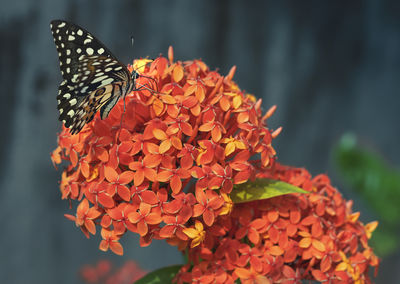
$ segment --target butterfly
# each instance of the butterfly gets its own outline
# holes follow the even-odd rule
[[[84,125],[91,121],[100,108],[100,119],[105,119],[119,99],[132,91],[137,90],[135,82],[139,75],[135,70],[131,72],[97,39],[84,29],[75,24],[60,20],[54,20],[49,23],[59,57],[60,68],[63,79],[60,85],[57,98],[59,114],[59,120],[63,122],[66,127],[70,129],[70,134],[75,134],[80,132]]]

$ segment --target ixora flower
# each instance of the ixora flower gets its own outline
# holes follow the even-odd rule
[[[368,245],[371,232],[377,227],[377,221],[364,225],[358,220],[359,214],[351,212],[352,201],[346,202],[338,191],[330,183],[329,178],[325,175],[320,175],[313,178],[305,169],[289,167],[275,163],[269,168],[258,172],[257,177],[283,181],[297,186],[309,192],[309,194],[299,194],[283,195],[273,198],[235,204],[230,214],[222,216],[207,229],[205,240],[197,246],[188,250],[190,262],[183,267],[174,279],[179,283],[193,282],[200,283],[234,283],[237,278],[243,283],[301,283],[301,280],[314,280],[330,283],[370,283],[368,268],[379,266],[379,260]],[[200,236],[192,230],[190,234],[195,242]]]
[[[225,77],[212,70],[200,60],[174,62],[171,47],[166,58],[161,56],[154,60],[137,60],[129,69],[135,68],[141,75],[137,80],[137,90],[129,94],[117,103],[106,119],[101,120],[99,114],[76,135],[71,135],[65,127],[58,136],[58,146],[51,156],[54,164],[65,164],[60,185],[62,199],[77,200],[76,215],[64,215],[76,224],[88,238],[99,229],[102,239],[100,249],[105,251],[109,249],[118,254],[123,254],[123,248],[119,241],[128,231],[139,234],[141,247],[150,245],[153,239],[163,239],[187,253],[190,262],[181,268],[174,279],[179,283],[232,283],[239,279],[244,283],[298,283],[303,279],[337,282],[344,281],[368,282],[368,267],[378,267],[379,261],[366,242],[378,223],[372,223],[365,226],[358,220],[358,214],[351,213],[351,202],[346,202],[325,176],[310,177],[308,171],[282,166],[275,162],[275,149],[270,145],[281,129],[273,131],[267,127],[267,120],[275,110],[274,106],[263,115],[261,111],[261,101],[239,89],[232,79],[235,72],[234,66]],[[279,190],[281,184],[289,185],[293,191]],[[305,192],[271,198],[265,198],[293,192]],[[270,194],[276,187],[279,192]],[[255,194],[251,189],[261,189]]]

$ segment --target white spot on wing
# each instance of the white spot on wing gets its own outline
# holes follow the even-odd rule
[[[81,36],[83,35],[83,32],[80,28],[77,32],[78,35]]]
[[[71,41],[75,40],[75,37],[73,35],[69,35],[68,38],[69,41]]]
[[[92,83],[96,83],[104,80],[108,77],[106,76],[100,76],[102,77],[98,77],[93,80]]]
[[[75,83],[75,81],[76,83],[79,76],[78,74],[74,74],[71,80],[71,81]]]
[[[73,117],[75,113],[74,110],[71,109],[67,114],[68,116]]]
[[[59,24],[58,27],[59,28],[61,28],[65,26],[66,25],[65,22],[63,22]]]
[[[63,96],[64,98],[68,100],[69,99],[71,98],[71,94],[69,93],[65,93]]]
[[[109,78],[107,79],[102,81],[101,84],[102,85],[107,85],[113,82],[113,78]]]
[[[98,51],[98,54],[100,54],[104,53],[105,50],[102,48],[98,49],[97,53]]]
[[[75,105],[77,103],[77,99],[73,98],[75,99],[70,100],[69,102],[71,106]]]
[[[95,51],[91,48],[87,48],[86,50],[87,54],[92,55],[94,52]]]
[[[87,44],[91,42],[92,40],[89,38],[88,38],[84,40],[84,44]]]

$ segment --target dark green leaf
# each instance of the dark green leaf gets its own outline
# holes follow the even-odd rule
[[[396,227],[400,220],[400,172],[396,169],[392,167],[378,154],[361,147],[357,145],[357,139],[352,135],[347,133],[342,139],[335,152],[336,162],[340,171],[347,183],[349,183],[354,190],[361,194],[371,207],[375,209],[378,214],[382,217],[384,221]]]
[[[379,224],[378,228],[374,233],[370,242],[371,246],[375,249],[376,253],[382,256],[392,253],[399,247],[398,236],[400,216],[400,171],[391,165],[377,152],[365,147],[360,146],[355,135],[351,133],[344,134],[340,142],[335,149],[335,162],[342,176],[351,189],[357,192],[379,217]]]
[[[136,281],[135,284],[150,284],[167,283],[171,283],[173,278],[174,278],[177,273],[182,266],[183,265],[173,265],[175,266],[170,266],[159,269],[151,272],[146,275],[142,278]]]

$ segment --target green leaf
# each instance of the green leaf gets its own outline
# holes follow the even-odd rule
[[[294,193],[309,193],[309,192],[295,186],[282,181],[269,179],[257,179],[252,182],[248,182],[239,185],[235,185],[230,195],[231,198],[234,203],[241,203],[272,198],[277,196]]]
[[[358,146],[357,139],[354,135],[348,134],[343,136],[339,144],[336,148],[335,154],[336,162],[341,173],[347,183],[357,192],[362,195],[364,199],[380,216],[380,221],[384,221],[394,227],[398,227],[400,219],[400,171],[389,164],[381,155],[366,148]]]
[[[400,170],[396,167],[388,163],[387,159],[380,154],[380,152],[365,146],[359,143],[357,137],[352,133],[348,133],[343,135],[339,143],[335,148],[334,155],[336,165],[343,179],[349,188],[358,193],[363,199],[365,204],[372,208],[375,214],[378,215],[379,224],[378,229],[374,232],[370,241],[371,247],[374,247],[375,251],[378,255],[383,256],[393,253],[399,248],[398,236],[400,220]]]
[[[135,282],[135,284],[147,284],[168,283],[172,283],[172,280],[182,266],[183,265],[173,265],[175,266],[170,266],[158,269],[149,273],[140,279]]]

